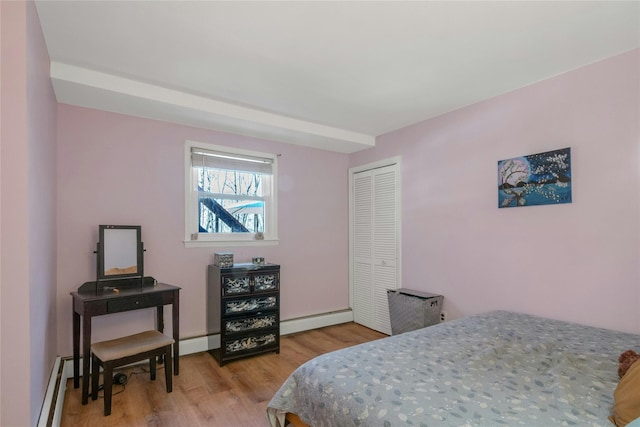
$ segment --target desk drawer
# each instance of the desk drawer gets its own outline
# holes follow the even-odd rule
[[[148,295],[125,298],[120,298],[108,301],[107,304],[107,313],[113,313],[149,307],[153,307],[163,305],[163,300],[162,295],[159,294],[155,295]]]

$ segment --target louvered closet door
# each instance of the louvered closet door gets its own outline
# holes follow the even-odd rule
[[[399,201],[397,185],[397,164],[355,173],[352,177],[352,272],[354,321],[384,333],[391,334],[391,330],[387,298],[387,289],[396,289],[398,285],[398,223]]]

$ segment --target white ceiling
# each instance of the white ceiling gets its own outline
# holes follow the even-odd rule
[[[52,65],[51,74],[56,96],[59,102],[294,143],[347,153],[373,146],[377,136],[632,49],[640,47],[640,1],[511,1],[412,1],[313,1],[281,2],[259,1],[40,1],[36,4]]]

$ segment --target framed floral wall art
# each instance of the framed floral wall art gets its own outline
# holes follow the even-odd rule
[[[572,203],[571,170],[571,155],[570,147],[556,150],[498,161],[498,208],[553,204]]]

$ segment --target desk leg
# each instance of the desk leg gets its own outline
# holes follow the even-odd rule
[[[86,315],[83,316],[82,335],[82,344],[83,350],[82,354],[83,362],[82,387],[82,405],[86,405],[88,402],[89,382],[91,359],[90,355],[91,337],[91,316]]]
[[[157,329],[160,333],[164,332],[164,314],[163,305],[158,305],[156,308],[156,317],[157,315],[156,321]]]
[[[173,353],[174,375],[179,375],[179,343],[180,339],[179,330],[179,312],[180,310],[179,291],[174,291],[174,301],[172,307],[172,320],[173,338],[175,342],[173,348]]]
[[[164,309],[163,305],[160,305],[156,306],[156,327],[159,332],[163,333],[164,331]],[[160,364],[164,364],[164,358],[163,356],[159,356],[156,361]]]
[[[80,334],[80,316],[72,306],[73,314],[73,350],[74,388],[78,389],[79,385],[79,368],[80,352],[79,348]]]

